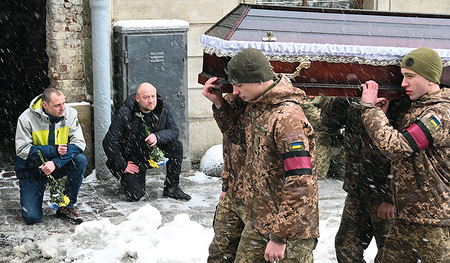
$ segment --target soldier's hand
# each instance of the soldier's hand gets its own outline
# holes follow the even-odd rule
[[[214,103],[214,104],[217,109],[221,108],[224,98],[223,100],[222,94],[221,92],[214,89],[215,85],[215,81],[218,79],[215,77],[211,77],[213,78],[208,79],[204,85],[203,89],[202,90],[202,95],[209,99],[210,101]]]
[[[378,98],[376,104],[376,106],[381,108],[386,115],[389,106],[390,100],[389,100],[385,98]]]
[[[378,85],[375,81],[369,80],[371,81],[366,81],[365,84],[361,84],[362,91],[362,95],[361,100],[363,102],[376,104],[377,103],[378,93]]]
[[[394,217],[395,211],[395,206],[386,202],[382,202],[379,207],[378,210],[377,215],[379,218],[386,219],[390,219]]]
[[[276,262],[282,260],[284,257],[284,253],[286,248],[286,244],[277,243],[277,242],[270,240],[267,245],[266,248],[264,257],[266,261],[272,262]]]

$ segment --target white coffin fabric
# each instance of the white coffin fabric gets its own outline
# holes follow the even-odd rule
[[[269,60],[285,62],[298,62],[303,58],[313,61],[324,61],[330,63],[356,63],[375,66],[400,65],[401,59],[408,53],[417,48],[381,47],[383,46],[363,46],[347,45],[325,44],[291,43],[283,42],[264,42],[242,41],[227,40],[203,34],[200,39],[205,53],[210,54],[214,54],[219,57],[227,56],[231,57],[242,49],[249,48],[255,48],[260,50],[267,56]],[[444,67],[450,66],[450,50],[444,49],[433,49],[441,56]]]

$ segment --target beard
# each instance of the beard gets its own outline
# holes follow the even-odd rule
[[[140,105],[140,108],[142,112],[148,112],[152,111],[156,108],[156,104],[148,104],[144,106]]]

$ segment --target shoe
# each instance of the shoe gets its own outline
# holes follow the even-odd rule
[[[179,200],[182,200],[187,201],[191,199],[191,196],[185,193],[177,186],[178,187],[171,187],[173,188],[165,187],[164,188],[163,193],[163,197],[167,197]]]
[[[63,207],[59,207],[56,213],[56,216],[61,218],[69,220],[72,224],[81,224],[83,221],[82,217],[81,217],[76,213],[75,209],[71,208]]]

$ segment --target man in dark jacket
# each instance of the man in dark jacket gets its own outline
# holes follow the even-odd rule
[[[159,147],[168,159],[166,169],[167,173],[164,185],[163,196],[181,200],[189,200],[192,198],[179,188],[179,178],[183,155],[183,148],[182,144],[178,139],[179,132],[175,122],[169,109],[163,102],[162,98],[158,95],[155,87],[149,83],[143,83],[137,88],[137,93],[129,96],[126,100],[123,107],[119,110],[112,123],[103,141],[103,147],[108,159],[106,164],[114,176],[119,179],[127,197],[131,201],[137,201],[145,195],[145,182],[146,170],[151,167],[149,159],[156,147]]]

